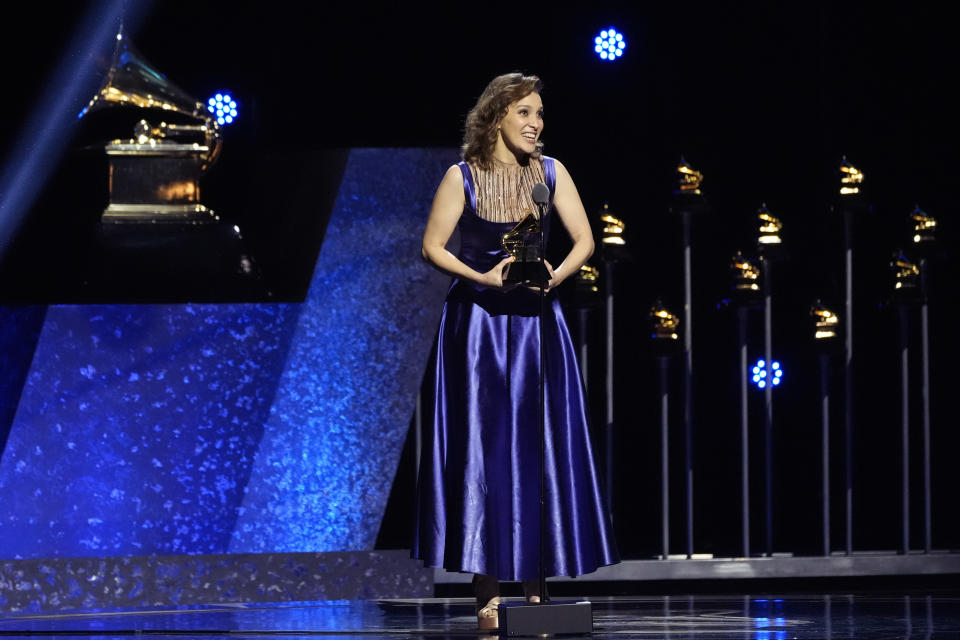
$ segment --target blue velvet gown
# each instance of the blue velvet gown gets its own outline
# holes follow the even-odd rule
[[[539,568],[539,294],[522,287],[504,293],[459,280],[452,283],[444,305],[437,346],[435,403],[432,428],[426,428],[418,484],[418,512],[412,557],[423,559],[426,566],[493,576],[505,581],[536,580]],[[545,575],[582,575],[618,561],[607,512],[599,488],[588,431],[588,412],[574,348],[557,298],[548,293],[544,329],[546,419],[545,423],[546,531]],[[461,238],[460,259],[479,272],[486,272],[506,256],[500,239],[514,224],[487,221],[477,215],[474,181],[467,164],[461,163],[467,205],[458,223]],[[552,196],[555,180],[553,159],[544,158],[544,174]],[[553,214],[548,212],[543,222],[547,233]]]

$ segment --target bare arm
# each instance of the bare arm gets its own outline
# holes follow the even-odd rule
[[[488,287],[503,288],[502,272],[505,265],[514,259],[506,258],[488,272],[481,273],[469,267],[446,249],[446,245],[453,233],[465,205],[462,175],[458,166],[454,165],[447,171],[436,192],[427,223],[422,242],[422,257],[430,264],[439,270],[455,277],[464,278]]]
[[[556,191],[554,197],[554,206],[573,243],[571,249],[561,264],[555,269],[549,285],[550,289],[554,288],[567,278],[577,273],[582,265],[592,256],[595,246],[587,215],[575,185],[570,175],[562,164],[555,160],[556,174]]]

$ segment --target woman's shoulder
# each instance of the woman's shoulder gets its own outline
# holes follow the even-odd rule
[[[541,153],[540,160],[544,165],[551,164],[557,167],[561,167],[563,166],[559,159],[555,157],[546,155]]]
[[[456,163],[449,166],[444,175],[444,180],[461,180],[469,170],[469,165],[462,161],[457,163]]]

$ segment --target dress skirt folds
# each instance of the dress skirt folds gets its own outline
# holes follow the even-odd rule
[[[413,554],[428,566],[493,576],[503,580],[530,580],[538,577],[540,521],[539,377],[540,373],[539,294],[523,287],[504,292],[481,288],[468,281],[454,281],[445,302],[437,341],[436,380],[433,425],[425,430],[417,497],[418,509]],[[587,408],[574,348],[557,299],[548,293],[544,319],[545,471],[545,575],[581,575],[618,561],[606,510],[599,488],[588,429]],[[514,223],[489,222],[476,215],[469,169],[463,172],[468,205],[459,222],[461,241],[460,260],[484,273],[505,257],[499,239]],[[545,229],[553,215],[545,216]]]

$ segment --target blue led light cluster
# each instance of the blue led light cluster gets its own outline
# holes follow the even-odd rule
[[[594,50],[601,59],[612,61],[621,57],[626,46],[626,42],[622,33],[617,32],[612,26],[600,32],[594,39]]]
[[[215,115],[217,122],[221,125],[230,124],[237,118],[238,114],[237,108],[238,106],[236,102],[229,93],[217,93],[207,101],[207,107],[208,111]]]
[[[779,362],[775,361],[771,362],[768,370],[765,360],[759,359],[752,370],[752,381],[761,389],[765,389],[768,383],[777,386],[782,382],[783,371]]]

